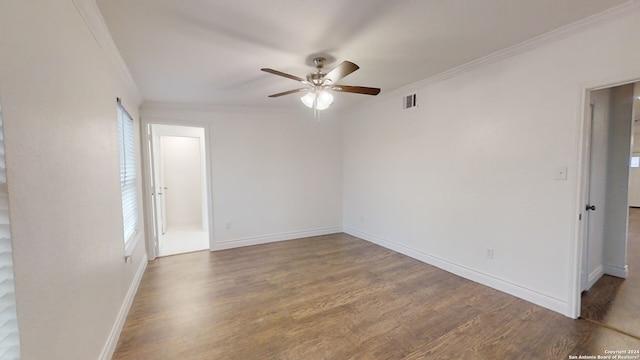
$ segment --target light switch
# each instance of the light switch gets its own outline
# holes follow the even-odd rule
[[[565,166],[561,167],[558,167],[556,170],[555,175],[555,179],[558,180],[567,180],[567,174],[568,168]]]

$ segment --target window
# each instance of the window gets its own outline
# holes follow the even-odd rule
[[[135,145],[133,120],[131,116],[124,108],[121,103],[120,99],[118,99],[118,126],[120,158],[120,177],[122,201],[123,229],[124,242],[126,246],[137,232],[138,224],[137,190]]]
[[[0,317],[3,321],[0,321],[0,359],[20,359],[20,349],[17,318],[15,300],[15,288],[12,258],[12,252],[9,211],[8,194],[4,150],[4,141],[2,127],[1,108],[0,111]]]
[[[630,167],[635,168],[640,167],[640,157],[638,156],[632,156],[630,159]]]

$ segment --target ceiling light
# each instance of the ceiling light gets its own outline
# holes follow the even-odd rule
[[[301,96],[301,100],[307,107],[312,108],[315,100],[315,93],[311,92],[308,92],[307,94],[302,97]]]
[[[328,92],[324,90],[317,94],[317,108],[318,110],[322,110],[326,109],[332,104],[333,100],[333,96]]]
[[[311,108],[315,108],[315,110],[324,110],[329,108],[333,101],[333,97],[330,93],[325,90],[322,90],[318,92],[312,91],[314,92],[309,92],[300,99],[307,107]]]

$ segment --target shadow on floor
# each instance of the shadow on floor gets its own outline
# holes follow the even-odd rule
[[[582,293],[582,298],[581,317],[590,320],[602,323],[606,320],[606,316],[614,305],[614,301],[622,284],[626,280],[608,275],[604,275],[601,279],[598,280],[591,289]]]

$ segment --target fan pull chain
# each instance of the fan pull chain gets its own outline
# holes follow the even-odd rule
[[[317,109],[318,97],[316,93],[316,97],[315,95],[313,105],[314,116],[318,121],[319,123],[319,110]]]

